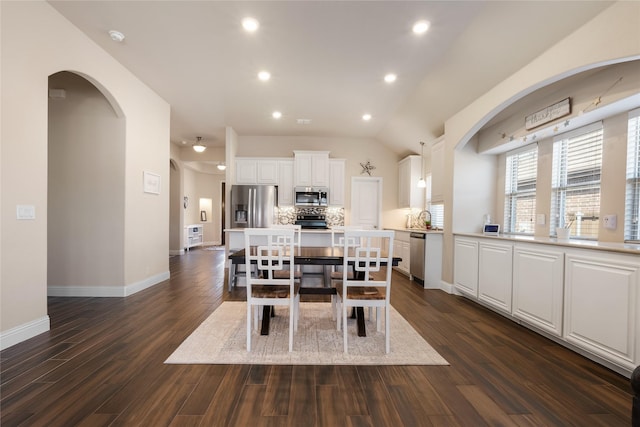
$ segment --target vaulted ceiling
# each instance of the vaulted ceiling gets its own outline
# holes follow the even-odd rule
[[[596,1],[271,1],[48,1],[51,5],[171,105],[171,141],[177,144],[201,136],[206,146],[224,146],[224,126],[231,126],[240,135],[326,136],[376,138],[400,154],[420,151],[418,140],[431,141],[443,133],[445,120],[609,6],[612,2]],[[253,33],[245,32],[240,21],[249,16],[259,20],[259,29]],[[412,27],[417,20],[429,20],[431,28],[422,35],[413,34]],[[113,42],[108,32],[115,29],[125,36],[124,42]],[[268,82],[258,80],[257,73],[266,69],[272,74]],[[382,79],[388,73],[395,73],[398,79],[390,85]],[[272,117],[274,110],[282,113],[280,120]],[[368,122],[361,119],[364,113],[372,115]]]

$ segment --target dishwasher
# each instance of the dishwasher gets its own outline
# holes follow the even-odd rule
[[[410,274],[413,279],[414,280],[424,286],[425,260],[426,233],[410,232]]]

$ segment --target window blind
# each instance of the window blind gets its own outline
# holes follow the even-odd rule
[[[429,210],[431,214],[431,223],[433,228],[437,228],[442,229],[444,228],[444,203],[435,203],[430,205]]]
[[[504,231],[510,233],[534,234],[535,229],[536,197],[537,167],[537,157],[538,149],[537,144],[506,155],[505,194]]]
[[[640,231],[638,225],[638,221],[640,213],[640,108],[629,112],[628,129],[627,154],[626,183],[625,206],[624,237],[626,241],[640,241]]]
[[[550,226],[552,235],[555,235],[555,227],[567,227],[571,229],[571,235],[589,239],[597,239],[600,213],[600,185],[602,160],[603,132],[602,123],[598,122],[559,136],[554,139],[552,170],[552,193]]]

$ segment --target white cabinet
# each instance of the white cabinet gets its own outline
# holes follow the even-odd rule
[[[345,206],[345,159],[329,159],[329,205],[334,206]]]
[[[256,184],[257,182],[256,159],[236,159],[236,184]]]
[[[294,206],[294,179],[293,174],[294,164],[293,160],[278,160],[278,202],[279,206]]]
[[[456,237],[454,247],[454,285],[457,291],[477,299],[478,293],[478,240]]]
[[[263,184],[278,185],[278,159],[273,159],[267,158],[263,159],[247,158],[236,158],[236,184]]]
[[[398,163],[398,202],[399,208],[411,208],[424,209],[425,188],[419,188],[417,185],[422,173],[422,156],[412,155],[405,158]]]
[[[203,225],[189,225],[185,227],[185,241],[184,245],[186,250],[189,250],[191,247],[200,246],[203,244],[203,236],[204,232],[203,229]]]
[[[640,314],[638,310],[639,264],[638,257],[615,254],[598,253],[596,258],[592,253],[577,250],[567,252],[565,256],[565,265],[564,338],[569,342],[629,370],[633,370],[640,360],[638,339],[639,327],[637,318]]]
[[[507,313],[511,313],[512,292],[512,245],[507,243],[500,243],[492,241],[480,241],[478,248],[478,299],[483,302],[492,307]]]
[[[294,151],[295,158],[294,163],[294,186],[300,186],[329,187],[329,151]]]
[[[555,336],[561,337],[562,333],[564,253],[557,250],[550,249],[546,246],[519,244],[514,248],[513,259],[513,295],[512,312],[513,316]]]
[[[434,142],[431,152],[431,201],[432,203],[444,201],[444,175],[445,169],[444,165],[445,157],[445,146],[444,139],[440,138]]]
[[[394,238],[393,245],[394,256],[401,257],[402,261],[398,263],[397,270],[407,275],[410,275],[410,233],[396,230]]]

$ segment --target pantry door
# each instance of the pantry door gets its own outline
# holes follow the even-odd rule
[[[351,188],[351,206],[352,210],[351,214],[350,225],[362,226],[364,228],[381,229],[382,205],[382,183],[383,181],[381,177],[352,177]]]

